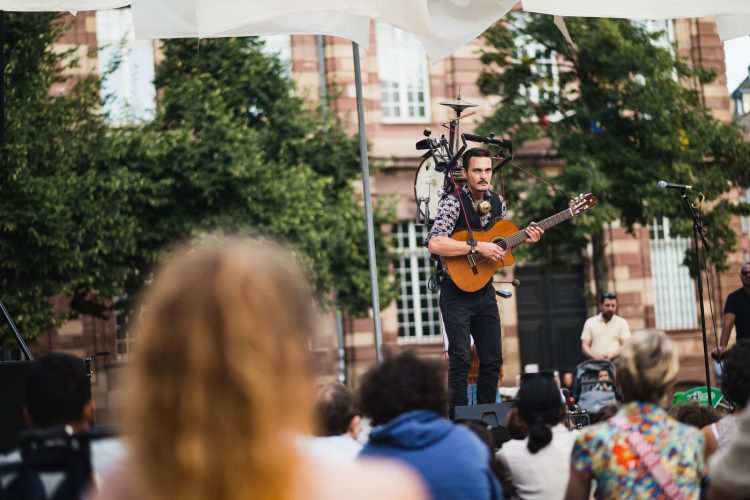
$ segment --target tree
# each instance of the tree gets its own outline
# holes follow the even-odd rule
[[[684,215],[676,197],[657,191],[656,184],[661,178],[699,186],[709,202],[704,207],[708,238],[714,245],[707,259],[719,270],[726,269],[726,255],[736,248],[737,236],[727,227],[731,214],[748,213],[748,204],[733,205],[719,198],[732,187],[750,185],[750,146],[743,142],[736,126],[719,123],[702,104],[697,86],[714,80],[714,72],[692,67],[674,57],[671,51],[651,43],[661,35],[649,32],[626,20],[571,18],[565,20],[576,46],[568,48],[550,16],[527,15],[494,26],[483,35],[487,46],[481,57],[486,66],[478,81],[482,93],[500,96],[500,104],[480,129],[510,135],[520,142],[543,137],[550,138],[555,157],[564,161],[564,170],[550,181],[570,193],[591,192],[599,197],[599,205],[568,231],[551,231],[533,250],[540,258],[553,259],[567,251],[579,252],[590,238],[593,244],[598,289],[606,284],[606,267],[603,260],[603,226],[618,219],[631,232],[636,224],[649,224],[654,217],[672,217],[678,233],[688,235],[693,228]],[[507,173],[509,191],[525,191],[528,196],[517,209],[520,221],[534,220],[566,205],[565,196],[551,193],[547,186],[529,182],[514,169]],[[540,58],[557,60],[557,73],[539,69]],[[528,51],[529,46],[540,47],[535,54]]]
[[[52,45],[69,27],[53,14],[6,13],[4,50],[7,63],[3,82],[5,93],[5,143],[1,145],[0,180],[0,294],[21,331],[30,339],[65,317],[52,312],[50,298],[57,295],[69,295],[74,311],[101,312],[103,299],[122,293],[122,283],[130,271],[124,256],[134,252],[136,222],[127,209],[127,197],[132,176],[123,165],[112,161],[109,132],[99,111],[98,82],[93,78],[76,81],[67,76],[77,64],[73,51],[61,52],[53,50]],[[59,95],[49,93],[54,85],[72,85],[70,93]]]
[[[319,111],[295,94],[294,84],[281,61],[262,52],[263,42],[252,38],[166,41],[163,48],[165,58],[157,69],[155,83],[160,96],[154,122],[132,129],[125,153],[131,169],[143,181],[142,186],[130,201],[140,226],[137,252],[132,262],[133,272],[128,287],[131,297],[171,243],[207,231],[259,233],[285,241],[297,249],[310,268],[317,294],[324,304],[336,289],[339,304],[347,313],[364,314],[370,305],[364,215],[353,187],[359,172],[357,145],[334,119],[322,119]],[[394,287],[387,278],[389,269],[380,265],[381,302],[392,301]],[[386,240],[378,233],[378,250],[382,263],[387,253]],[[377,213],[380,221],[388,215],[382,210]]]
[[[165,59],[158,68],[156,83],[160,96],[155,119],[151,123],[110,128],[101,107],[99,78],[94,75],[74,82],[69,75],[76,63],[73,50],[61,53],[52,48],[69,27],[53,14],[6,14],[6,130],[0,186],[0,281],[3,297],[23,334],[30,340],[66,317],[52,311],[50,297],[70,296],[69,313],[104,314],[114,297],[126,308],[147,282],[154,265],[179,241],[208,232],[259,234],[288,242],[308,266],[315,289],[323,304],[337,291],[339,307],[352,314],[366,313],[370,303],[364,216],[354,186],[359,171],[357,144],[334,119],[323,120],[317,110],[295,94],[294,83],[278,59],[262,53],[262,41],[247,38],[203,41],[173,41],[164,44]],[[381,302],[388,303],[395,293],[387,267],[380,266]],[[376,233],[380,259],[387,255],[387,241],[381,232]],[[61,84],[73,87],[69,94],[50,93]],[[382,207],[375,222],[383,222],[389,214]]]

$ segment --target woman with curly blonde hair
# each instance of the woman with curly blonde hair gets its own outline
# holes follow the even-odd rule
[[[376,498],[421,498],[422,488],[412,474],[389,464],[322,464],[302,453],[296,443],[299,435],[309,432],[315,393],[308,344],[315,324],[314,307],[301,272],[284,251],[274,245],[237,238],[187,246],[170,258],[155,279],[145,299],[137,328],[137,343],[127,397],[125,428],[133,453],[127,468],[103,487],[102,498],[203,500],[207,499]]]

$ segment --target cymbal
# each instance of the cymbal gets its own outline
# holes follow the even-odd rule
[[[452,101],[440,102],[440,104],[452,108],[455,112],[459,113],[465,109],[472,107],[477,107],[478,104],[469,103],[465,101],[464,102],[460,96],[458,98]]]

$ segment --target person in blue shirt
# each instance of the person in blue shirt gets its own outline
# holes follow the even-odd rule
[[[448,408],[448,396],[444,366],[440,361],[419,358],[413,353],[407,352],[387,360],[366,374],[360,389],[360,407],[364,415],[370,418],[373,427],[368,440],[359,457],[385,457],[403,461],[418,471],[426,483],[432,498],[436,500],[473,499],[486,500],[503,498],[500,488],[491,468],[491,457],[487,446],[466,427],[457,425],[446,419]]]

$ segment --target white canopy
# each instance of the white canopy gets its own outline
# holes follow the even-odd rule
[[[750,34],[750,13],[746,14],[730,15],[720,15],[715,18],[719,34],[722,41],[726,41],[732,39],[744,36]]]
[[[0,0],[0,10],[9,11],[72,11],[99,10],[112,9],[126,6],[132,3],[132,0]]]
[[[697,17],[716,17],[717,27],[722,41],[750,34],[750,0],[630,0],[626,1],[600,0],[522,0],[524,11],[561,16],[624,18],[641,20],[658,19],[671,19]]]
[[[292,0],[264,2],[261,9],[258,2],[230,0],[136,0],[132,3],[136,36],[140,39],[190,37],[200,38],[251,35],[294,34],[320,34],[341,36],[368,48],[370,19],[383,21],[418,36],[432,62],[436,63],[478,36],[497,20],[501,18],[516,4],[518,0],[328,0]]]
[[[132,5],[136,35],[139,39],[193,37],[201,38],[250,35],[295,34],[320,34],[340,36],[356,42],[364,47],[368,47],[370,19],[383,21],[418,36],[433,64],[438,62],[476,37],[507,13],[519,0],[267,0],[263,2],[255,0],[0,0],[0,11],[69,11],[109,9]],[[750,34],[750,0],[630,0],[626,1],[602,0],[522,0],[524,11],[562,16],[603,17],[637,19],[667,19],[714,16],[721,39],[726,40]]]
[[[639,19],[643,20],[652,19],[670,19],[692,17],[714,16],[724,14],[750,13],[750,1],[746,0],[638,0],[619,1],[611,0],[606,1],[598,0],[522,0],[524,11],[554,15],[584,17],[601,17]]]

